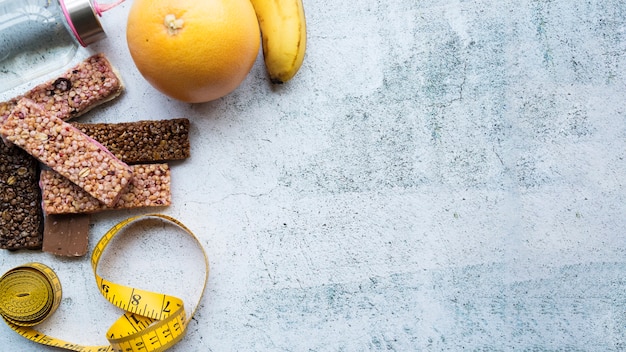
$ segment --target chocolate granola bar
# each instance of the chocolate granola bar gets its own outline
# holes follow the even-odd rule
[[[39,166],[36,160],[19,148],[7,146],[0,141],[0,249],[8,249],[12,250],[23,249],[39,249],[42,245],[42,239],[43,217],[40,202],[40,191],[38,183]]]
[[[134,164],[160,162],[186,159],[190,154],[189,129],[189,120],[185,118],[164,120],[150,120],[133,122],[117,123],[71,123],[79,130],[102,144],[117,157],[128,164]]]

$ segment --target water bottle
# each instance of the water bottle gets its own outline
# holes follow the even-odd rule
[[[101,6],[92,0],[0,0],[0,93],[58,69],[69,63],[76,53],[79,46],[85,47],[105,37],[105,32],[98,18],[105,11],[122,2],[123,0],[111,5]]]

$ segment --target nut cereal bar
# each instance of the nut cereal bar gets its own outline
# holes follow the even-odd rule
[[[0,122],[6,118],[20,99],[27,98],[34,101],[63,120],[67,120],[81,115],[95,107],[119,96],[123,90],[123,82],[104,54],[100,53],[86,59],[58,77],[36,86],[24,94],[5,102],[0,102]]]
[[[78,129],[103,145],[117,157],[128,164],[136,164],[181,160],[190,157],[189,126],[189,120],[185,118],[176,119],[114,123],[71,123]]]
[[[121,196],[118,202],[112,206],[106,206],[54,171],[48,170],[42,170],[40,180],[43,209],[46,214],[92,213],[109,209],[128,209],[144,207],[167,206],[171,204],[170,175],[170,170],[167,164],[132,165],[133,177],[128,188]]]
[[[132,176],[132,172],[129,166],[118,159],[105,148],[94,140],[84,134],[71,125],[45,110],[31,100],[27,99],[21,99],[0,127],[0,134],[10,142],[23,149],[49,167],[70,180],[88,193],[108,206],[114,205],[129,183]]]

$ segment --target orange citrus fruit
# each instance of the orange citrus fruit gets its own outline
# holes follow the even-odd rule
[[[127,40],[129,51],[136,66],[145,79],[158,90],[175,99],[192,103],[206,102],[223,97],[237,88],[249,73],[256,59],[260,45],[260,30],[254,10],[249,0],[134,0],[129,13],[127,25]]]

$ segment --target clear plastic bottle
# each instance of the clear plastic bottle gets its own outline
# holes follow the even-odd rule
[[[120,3],[120,1],[113,5],[99,6],[95,1],[89,0],[0,0],[0,93],[60,68],[69,63],[76,53],[79,45],[85,47],[105,37],[105,33],[98,18],[105,11]]]

